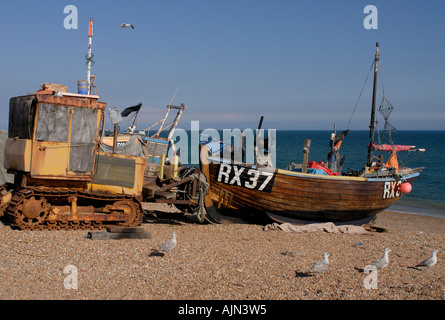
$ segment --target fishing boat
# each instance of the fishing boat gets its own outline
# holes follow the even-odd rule
[[[137,105],[125,108],[121,113],[117,107],[109,110],[110,119],[115,129],[107,133],[103,132],[100,146],[103,151],[112,152],[130,155],[143,155],[147,157],[148,163],[154,163],[159,164],[161,160],[161,156],[166,154],[170,145],[173,150],[172,154],[176,154],[175,145],[172,138],[176,129],[183,112],[187,108],[183,103],[179,106],[171,104],[167,105],[167,110],[164,117],[144,130],[136,130],[136,123],[138,114],[142,106],[142,102]],[[133,121],[126,131],[121,132],[119,125],[123,118],[133,114]],[[166,123],[172,109],[178,110],[174,119],[168,126]],[[158,130],[152,135],[147,135],[154,126],[159,126]],[[144,145],[146,150],[140,148],[140,144]],[[168,128],[168,132],[165,135],[164,133]]]
[[[375,140],[376,128],[376,104],[377,80],[380,56],[378,42],[373,62],[374,78],[368,148],[366,162],[362,170],[342,172],[344,158],[339,152],[341,145],[349,130],[332,134],[330,143],[331,147],[327,163],[308,161],[310,146],[310,139],[305,140],[303,160],[301,164],[292,164],[286,169],[275,168],[267,158],[267,152],[258,154],[254,163],[235,161],[233,157],[222,157],[222,150],[227,149],[221,141],[219,147],[215,148],[215,142],[202,144],[200,164],[201,170],[207,177],[210,187],[205,199],[206,215],[211,222],[220,222],[226,216],[235,216],[247,213],[255,215],[265,213],[276,222],[306,223],[330,221],[339,224],[355,224],[360,225],[368,223],[380,212],[388,208],[401,199],[403,195],[411,191],[413,182],[420,174],[423,168],[411,168],[399,166],[396,153],[404,151],[426,151],[415,147],[397,145],[393,142],[385,145],[377,144]],[[384,160],[383,152],[389,152],[388,159]],[[254,147],[258,153],[260,143]],[[261,129],[262,117],[258,128]],[[387,122],[384,126],[391,126]]]

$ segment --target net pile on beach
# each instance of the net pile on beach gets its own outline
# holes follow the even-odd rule
[[[308,233],[312,232],[323,231],[329,233],[338,233],[359,234],[363,234],[367,233],[364,227],[352,225],[343,225],[337,226],[331,222],[324,223],[316,223],[304,225],[295,225],[288,223],[284,223],[280,224],[276,223],[269,224],[264,227],[265,231],[275,230],[279,230],[287,232],[300,233]]]

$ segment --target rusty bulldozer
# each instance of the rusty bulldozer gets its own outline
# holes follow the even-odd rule
[[[143,214],[142,202],[161,202],[175,205],[182,210],[197,215],[199,221],[204,222],[206,218],[203,202],[207,188],[206,177],[195,167],[183,167],[176,161],[166,162],[170,133],[174,129],[185,106],[168,106],[167,116],[170,109],[177,109],[178,113],[167,137],[163,138],[158,135],[146,139],[137,134],[129,134],[124,137],[124,141],[117,145],[118,134],[111,137],[112,145],[106,143],[104,133],[106,103],[99,101],[99,96],[77,94],[64,92],[50,86],[43,87],[31,95],[10,98],[8,137],[5,142],[4,166],[14,177],[14,182],[5,184],[1,187],[0,215],[4,214],[12,226],[20,229],[37,230],[81,229],[100,229],[110,226],[134,227],[141,223]]]

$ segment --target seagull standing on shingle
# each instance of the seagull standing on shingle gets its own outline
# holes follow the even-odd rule
[[[384,256],[380,259],[371,264],[377,268],[377,270],[381,270],[386,267],[389,263],[389,260],[388,253],[391,252],[391,249],[386,248],[384,251]]]
[[[165,241],[157,250],[158,252],[163,253],[165,254],[170,252],[174,249],[177,244],[176,236],[177,232],[175,231],[173,231],[172,236],[169,240]]]
[[[436,255],[438,250],[433,250],[432,255],[431,257],[421,262],[414,267],[426,267],[430,268],[434,266],[437,262],[437,257]]]
[[[308,273],[312,274],[317,273],[321,273],[325,272],[328,268],[329,264],[329,259],[328,261],[329,254],[325,252],[323,255],[323,259],[319,261],[312,267]]]

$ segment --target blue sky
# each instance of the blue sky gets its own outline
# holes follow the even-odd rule
[[[139,116],[138,127],[142,129],[159,120],[175,91],[179,88],[174,102],[187,105],[180,127],[190,130],[190,121],[198,120],[201,128],[255,128],[262,114],[265,118],[262,127],[278,129],[331,129],[335,121],[338,129],[346,127],[375,53],[375,43],[380,41],[381,73],[387,98],[395,108],[390,121],[397,129],[445,129],[445,0],[416,1],[308,0],[247,0],[79,1],[17,1],[2,2],[0,9],[1,68],[0,85],[0,129],[7,129],[9,97],[35,92],[43,82],[64,83],[69,92],[77,92],[77,81],[86,79],[85,55],[87,51],[89,18],[94,18],[93,50],[95,63],[93,70],[97,77],[98,94],[109,106],[123,108],[142,102],[144,106]],[[351,129],[367,129],[371,102],[371,78],[361,99],[351,124]],[[362,10],[370,3],[378,8],[378,30],[366,30],[362,24],[367,15]],[[63,23],[66,16],[63,12],[65,5],[75,5],[78,10],[78,30],[65,30]],[[117,27],[124,22],[135,24],[134,30]],[[383,93],[379,84],[379,103]]]

